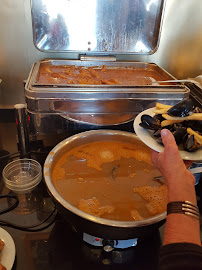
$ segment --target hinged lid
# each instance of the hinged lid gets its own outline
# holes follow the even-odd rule
[[[33,34],[34,44],[38,50],[50,52],[53,51],[61,52],[70,51],[106,53],[127,54],[149,54],[153,53],[157,50],[165,2],[165,0],[74,0],[59,0],[55,1],[45,0],[31,0]]]

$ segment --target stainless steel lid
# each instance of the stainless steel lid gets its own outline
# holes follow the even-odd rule
[[[64,51],[95,52],[111,54],[115,53],[122,54],[128,53],[135,54],[152,54],[157,50],[161,29],[165,0],[123,0],[119,1],[109,0],[76,0],[72,1],[62,0],[53,1],[45,0],[32,0],[31,4],[33,35],[34,43],[36,48],[41,51],[52,52],[56,51],[60,52]]]

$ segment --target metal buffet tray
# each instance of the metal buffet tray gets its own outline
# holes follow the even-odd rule
[[[139,85],[144,86],[148,86],[148,84],[152,85],[156,81],[167,80],[171,80],[176,79],[163,69],[157,65],[152,63],[136,62],[122,62],[112,61],[110,56],[110,62],[108,57],[103,58],[109,61],[101,61],[103,62],[98,61],[99,57],[95,56],[93,61],[66,60],[43,60],[37,63],[34,68],[32,83],[32,87],[42,87],[46,86],[53,87],[65,87],[65,88],[69,87],[78,88],[82,87],[84,92],[86,87],[88,92],[90,88],[104,88],[102,87],[112,88],[137,86],[138,84],[135,81],[135,77],[133,80],[132,76],[136,76],[142,81],[146,79],[148,83],[143,84],[142,82]],[[131,81],[126,83],[122,85],[118,83],[118,85],[110,85],[104,84],[100,85],[96,84],[97,85],[87,84],[68,84],[65,79],[65,83],[58,81],[58,77],[51,83],[46,82],[41,84],[40,80],[41,76],[40,71],[45,67],[67,67],[69,66],[73,66],[84,69],[90,68],[90,67],[97,71],[101,70],[104,65],[107,70],[105,71],[109,74],[115,71],[128,72],[136,70],[136,72],[140,72],[140,73],[136,74],[128,74],[129,77]],[[144,76],[141,72],[145,72]],[[111,74],[112,77],[115,74]],[[48,72],[45,73],[48,75]],[[56,73],[56,71],[53,72]],[[130,84],[133,83],[133,85]]]
[[[148,108],[153,107],[158,100],[164,103],[172,105],[189,96],[189,90],[185,85],[178,84],[170,86],[168,85],[163,86],[161,85],[154,86],[150,85],[134,86],[98,85],[47,85],[39,84],[37,80],[38,73],[40,69],[44,64],[57,65],[72,65],[88,67],[93,66],[100,66],[105,65],[110,68],[127,68],[131,67],[138,68],[148,68],[157,72],[166,80],[175,78],[155,64],[139,62],[103,62],[72,60],[43,60],[34,64],[30,72],[30,74],[25,87],[25,93],[28,111],[32,114],[36,114],[38,113],[46,115],[60,115],[65,118],[82,123],[88,123],[96,125],[115,125],[128,122],[134,119],[138,113]]]

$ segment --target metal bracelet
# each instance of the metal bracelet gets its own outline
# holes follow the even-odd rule
[[[167,208],[167,215],[170,214],[174,213],[178,213],[188,215],[193,217],[197,219],[199,219],[199,211],[198,206],[195,205],[188,201],[174,201],[176,202],[172,202],[168,203]]]

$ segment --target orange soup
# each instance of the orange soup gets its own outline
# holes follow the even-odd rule
[[[150,149],[137,139],[137,143],[129,143],[118,141],[102,141],[85,144],[69,151],[58,158],[53,167],[52,172],[52,180],[57,190],[64,199],[74,206],[87,213],[100,217],[113,220],[125,221],[138,220],[148,218],[166,211],[167,199],[167,189],[163,182],[152,179],[160,173],[152,165],[150,157]]]
[[[147,68],[125,68],[107,67],[103,64],[102,68],[95,67],[91,67],[62,65],[58,66],[50,65],[43,65],[39,71],[38,78],[38,83],[47,84],[70,84],[101,85],[147,85],[147,84],[151,85],[151,82],[165,80],[162,76],[154,70]]]

